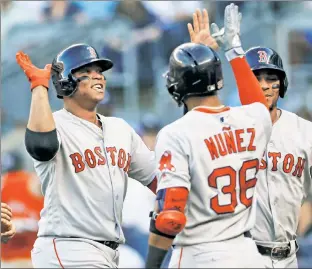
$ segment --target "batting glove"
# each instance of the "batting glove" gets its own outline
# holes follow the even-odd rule
[[[214,23],[211,24],[212,36],[217,40],[218,44],[225,52],[226,58],[230,61],[235,58],[243,56],[246,54],[242,48],[240,37],[240,25],[242,17],[242,14],[238,12],[238,6],[231,4],[226,6],[224,14],[224,27],[221,29],[219,29],[218,25]]]
[[[20,51],[16,55],[16,60],[17,62],[24,72],[31,84],[31,90],[38,86],[43,86],[47,88],[48,90],[49,85],[49,81],[51,74],[51,64],[46,65],[44,69],[40,69],[33,65],[28,55]]]

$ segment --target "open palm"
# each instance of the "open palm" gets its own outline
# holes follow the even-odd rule
[[[202,44],[210,47],[215,50],[219,50],[219,47],[216,40],[212,37],[210,33],[209,22],[209,18],[208,13],[206,9],[203,10],[203,15],[202,12],[198,9],[197,8],[196,13],[193,13],[193,25],[190,23],[187,24],[190,37],[192,43]]]

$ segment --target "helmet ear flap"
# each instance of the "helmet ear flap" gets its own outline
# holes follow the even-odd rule
[[[178,89],[178,84],[176,83],[174,84],[168,88],[169,93],[170,93],[173,98],[178,104],[178,106],[181,106],[182,104],[182,98],[183,98],[179,92]]]
[[[173,94],[176,89],[176,84],[172,85],[171,84],[168,88],[167,86],[168,92],[171,94],[169,95],[173,95]]]
[[[70,96],[74,94],[76,92],[77,88],[77,81],[75,77],[74,77],[70,74],[69,73],[68,78],[64,78],[59,74],[61,73],[53,72],[52,74],[52,78],[55,88],[59,91],[57,92],[62,94],[57,94],[57,96],[59,99],[63,99],[63,96]]]
[[[78,82],[76,78],[71,74],[69,74],[68,77],[68,79],[63,79],[60,81],[61,85],[61,88],[64,93],[65,96],[72,96],[77,90],[77,86]]]
[[[178,91],[178,82],[176,82],[170,75],[168,71],[165,76],[166,76],[167,80],[167,89],[169,93],[178,104],[180,107],[182,103],[181,99],[181,96],[179,92]]]
[[[279,94],[281,98],[284,98],[285,95],[288,87],[289,82],[288,84],[288,80],[286,74],[285,77],[283,81],[282,82],[282,87]]]

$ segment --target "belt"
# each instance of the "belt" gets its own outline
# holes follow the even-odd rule
[[[291,250],[291,246],[289,242],[286,246],[277,246],[272,248],[259,245],[257,245],[258,250],[260,254],[265,255],[271,256],[271,258],[279,259],[283,259],[287,258],[290,254]],[[296,251],[298,248],[297,242],[296,241]]]
[[[110,249],[116,250],[118,248],[119,244],[119,243],[112,241],[95,241],[102,244],[106,246],[112,248]]]
[[[114,250],[116,250],[118,248],[119,244],[119,243],[112,241],[102,241],[92,240],[94,241],[102,244]],[[77,237],[69,237],[72,238],[79,238]]]

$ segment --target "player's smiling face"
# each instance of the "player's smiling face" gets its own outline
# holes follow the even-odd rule
[[[97,103],[101,101],[104,97],[106,82],[105,76],[102,73],[102,69],[95,64],[91,64],[81,68],[76,72],[74,74],[75,77],[81,81],[78,84],[78,91],[74,94],[73,98],[77,99],[93,101]]]
[[[279,96],[280,81],[278,76],[273,70],[269,70],[263,69],[265,70],[258,70],[254,72],[255,75],[258,80],[266,98],[270,110],[273,110],[277,105],[277,103]]]

